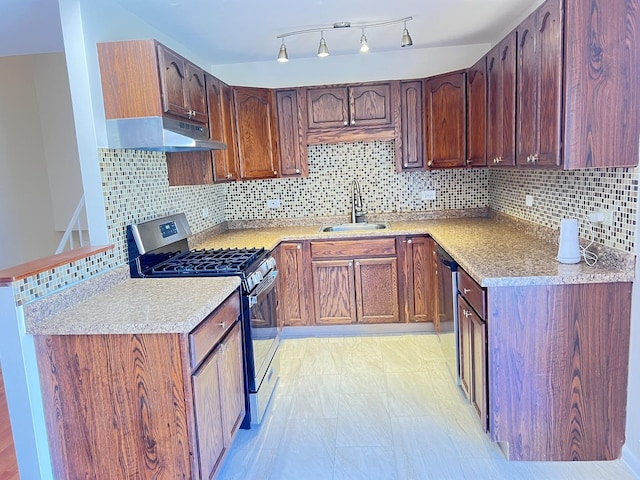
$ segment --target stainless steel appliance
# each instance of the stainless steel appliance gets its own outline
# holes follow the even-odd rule
[[[438,291],[438,313],[441,326],[444,322],[449,322],[453,324],[453,333],[441,334],[441,344],[449,368],[457,383],[460,384],[459,345],[457,302],[457,264],[449,254],[438,245],[436,249],[438,280],[437,293]]]
[[[281,330],[276,317],[275,285],[278,272],[274,258],[263,248],[199,250],[189,250],[187,239],[191,232],[185,214],[178,214],[132,225],[127,227],[130,275],[137,278],[155,277],[206,276],[239,276],[241,280],[242,308],[242,329],[244,341],[244,360],[247,414],[241,428],[250,428],[250,423],[260,423],[278,379],[279,363],[277,352],[281,334]]]

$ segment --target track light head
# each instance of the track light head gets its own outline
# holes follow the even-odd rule
[[[329,56],[329,51],[322,33],[321,34],[321,39],[319,44],[318,51],[317,55],[320,57],[325,57]]]
[[[412,46],[413,44],[412,39],[406,27],[406,20],[404,23],[404,28],[401,41],[401,47]]]
[[[286,46],[283,39],[278,55],[277,60],[277,61],[281,63],[285,63],[288,62],[288,56],[286,48]]]
[[[362,30],[362,35],[360,41],[361,46],[360,47],[360,52],[362,53],[366,53],[370,50],[369,49],[367,42],[367,39],[364,33],[364,27]]]

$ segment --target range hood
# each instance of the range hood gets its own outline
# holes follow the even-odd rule
[[[178,152],[226,149],[226,143],[209,140],[209,133],[206,126],[195,123],[158,116],[146,117],[127,118],[117,119],[108,119],[106,122],[108,142],[108,147],[113,148],[168,152]]]

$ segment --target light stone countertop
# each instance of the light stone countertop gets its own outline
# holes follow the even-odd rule
[[[53,315],[43,318],[26,316],[27,332],[34,335],[122,334],[188,333],[240,286],[240,278],[234,277],[178,278],[157,278],[127,279],[81,302],[68,307]]]
[[[589,266],[583,261],[573,265],[559,263],[556,259],[558,245],[541,239],[515,224],[490,218],[455,218],[430,220],[389,222],[389,229],[360,232],[320,232],[321,225],[237,229],[214,235],[198,244],[197,248],[263,247],[272,250],[282,241],[325,239],[363,238],[367,237],[428,234],[451,255],[464,270],[482,286],[487,287],[529,285],[629,282],[634,280],[634,268],[613,266],[601,261],[594,266]]]

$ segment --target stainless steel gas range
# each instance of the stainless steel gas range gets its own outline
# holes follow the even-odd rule
[[[130,273],[132,277],[141,278],[216,276],[239,276],[241,280],[242,310],[242,328],[244,343],[244,362],[247,415],[241,425],[246,430],[252,424],[260,423],[277,382],[279,370],[279,361],[277,353],[282,327],[277,323],[276,312],[275,285],[278,272],[274,258],[263,248],[190,250],[187,239],[191,232],[185,215],[181,213],[127,226],[127,233]]]

